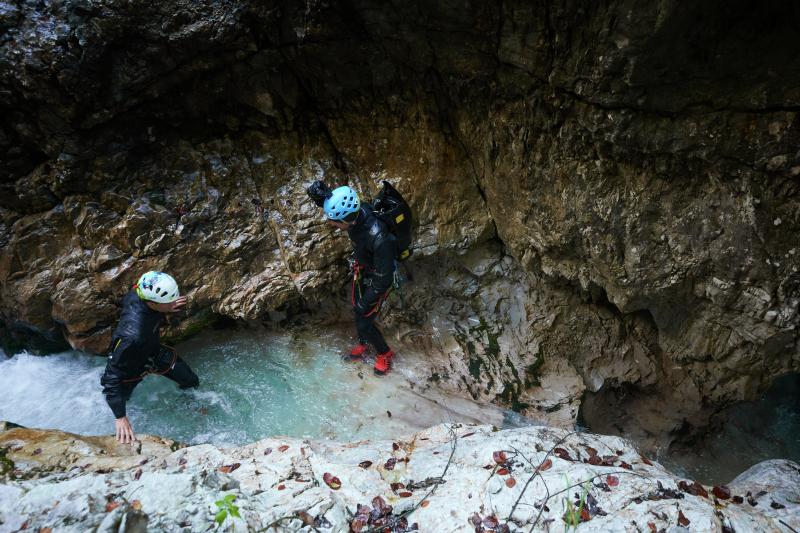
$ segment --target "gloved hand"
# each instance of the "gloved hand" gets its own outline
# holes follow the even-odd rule
[[[321,180],[315,180],[307,189],[307,194],[318,207],[323,207],[324,201],[332,195],[332,192],[328,186]]]

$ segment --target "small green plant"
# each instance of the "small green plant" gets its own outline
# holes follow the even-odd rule
[[[15,478],[14,473],[15,465],[13,461],[7,457],[8,448],[0,448],[0,476],[8,474],[12,480]]]
[[[570,527],[577,529],[577,527],[582,521],[582,517],[585,504],[589,489],[589,483],[587,482],[581,486],[582,488],[577,505],[572,502],[569,497],[564,498],[565,507],[566,509],[563,518],[565,525],[565,533],[569,531]],[[568,488],[570,485],[569,479],[565,476],[566,484]]]
[[[219,509],[215,517],[215,521],[219,528],[229,515],[236,518],[241,518],[239,512],[239,508],[233,503],[236,498],[235,494],[229,494],[222,499],[215,502],[215,504]]]

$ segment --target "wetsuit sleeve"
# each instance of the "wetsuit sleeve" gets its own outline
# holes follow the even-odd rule
[[[126,416],[126,397],[123,379],[125,379],[125,373],[121,367],[122,358],[126,351],[130,349],[133,344],[125,339],[117,339],[112,346],[112,350],[109,355],[106,368],[101,380],[104,396],[116,419]]]
[[[117,373],[113,369],[109,364],[101,379],[101,383],[103,386],[103,393],[109,406],[113,413],[115,418],[121,418],[126,416],[126,402],[122,388],[122,377]]]

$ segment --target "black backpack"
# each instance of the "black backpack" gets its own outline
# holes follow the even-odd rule
[[[385,222],[396,238],[397,246],[397,253],[396,258],[399,262],[409,258],[413,251],[411,246],[412,238],[412,224],[413,220],[411,209],[400,193],[388,181],[383,181],[383,188],[377,196],[372,205],[374,213]]]

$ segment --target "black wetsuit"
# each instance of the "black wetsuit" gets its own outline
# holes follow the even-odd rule
[[[160,328],[165,319],[164,314],[150,309],[140,297],[132,290],[123,298],[121,318],[114,332],[106,368],[101,380],[103,393],[116,419],[126,416],[125,404],[146,372],[157,372],[178,383],[182,389],[199,386],[199,379],[189,366],[179,357],[175,357],[173,352],[160,344]]]
[[[389,348],[382,334],[374,323],[381,304],[393,284],[396,252],[396,240],[385,223],[375,216],[371,207],[367,204],[362,204],[356,223],[347,231],[354,247],[354,256],[361,274],[353,285],[352,302],[358,336],[362,344],[372,344],[379,354],[387,352]]]

